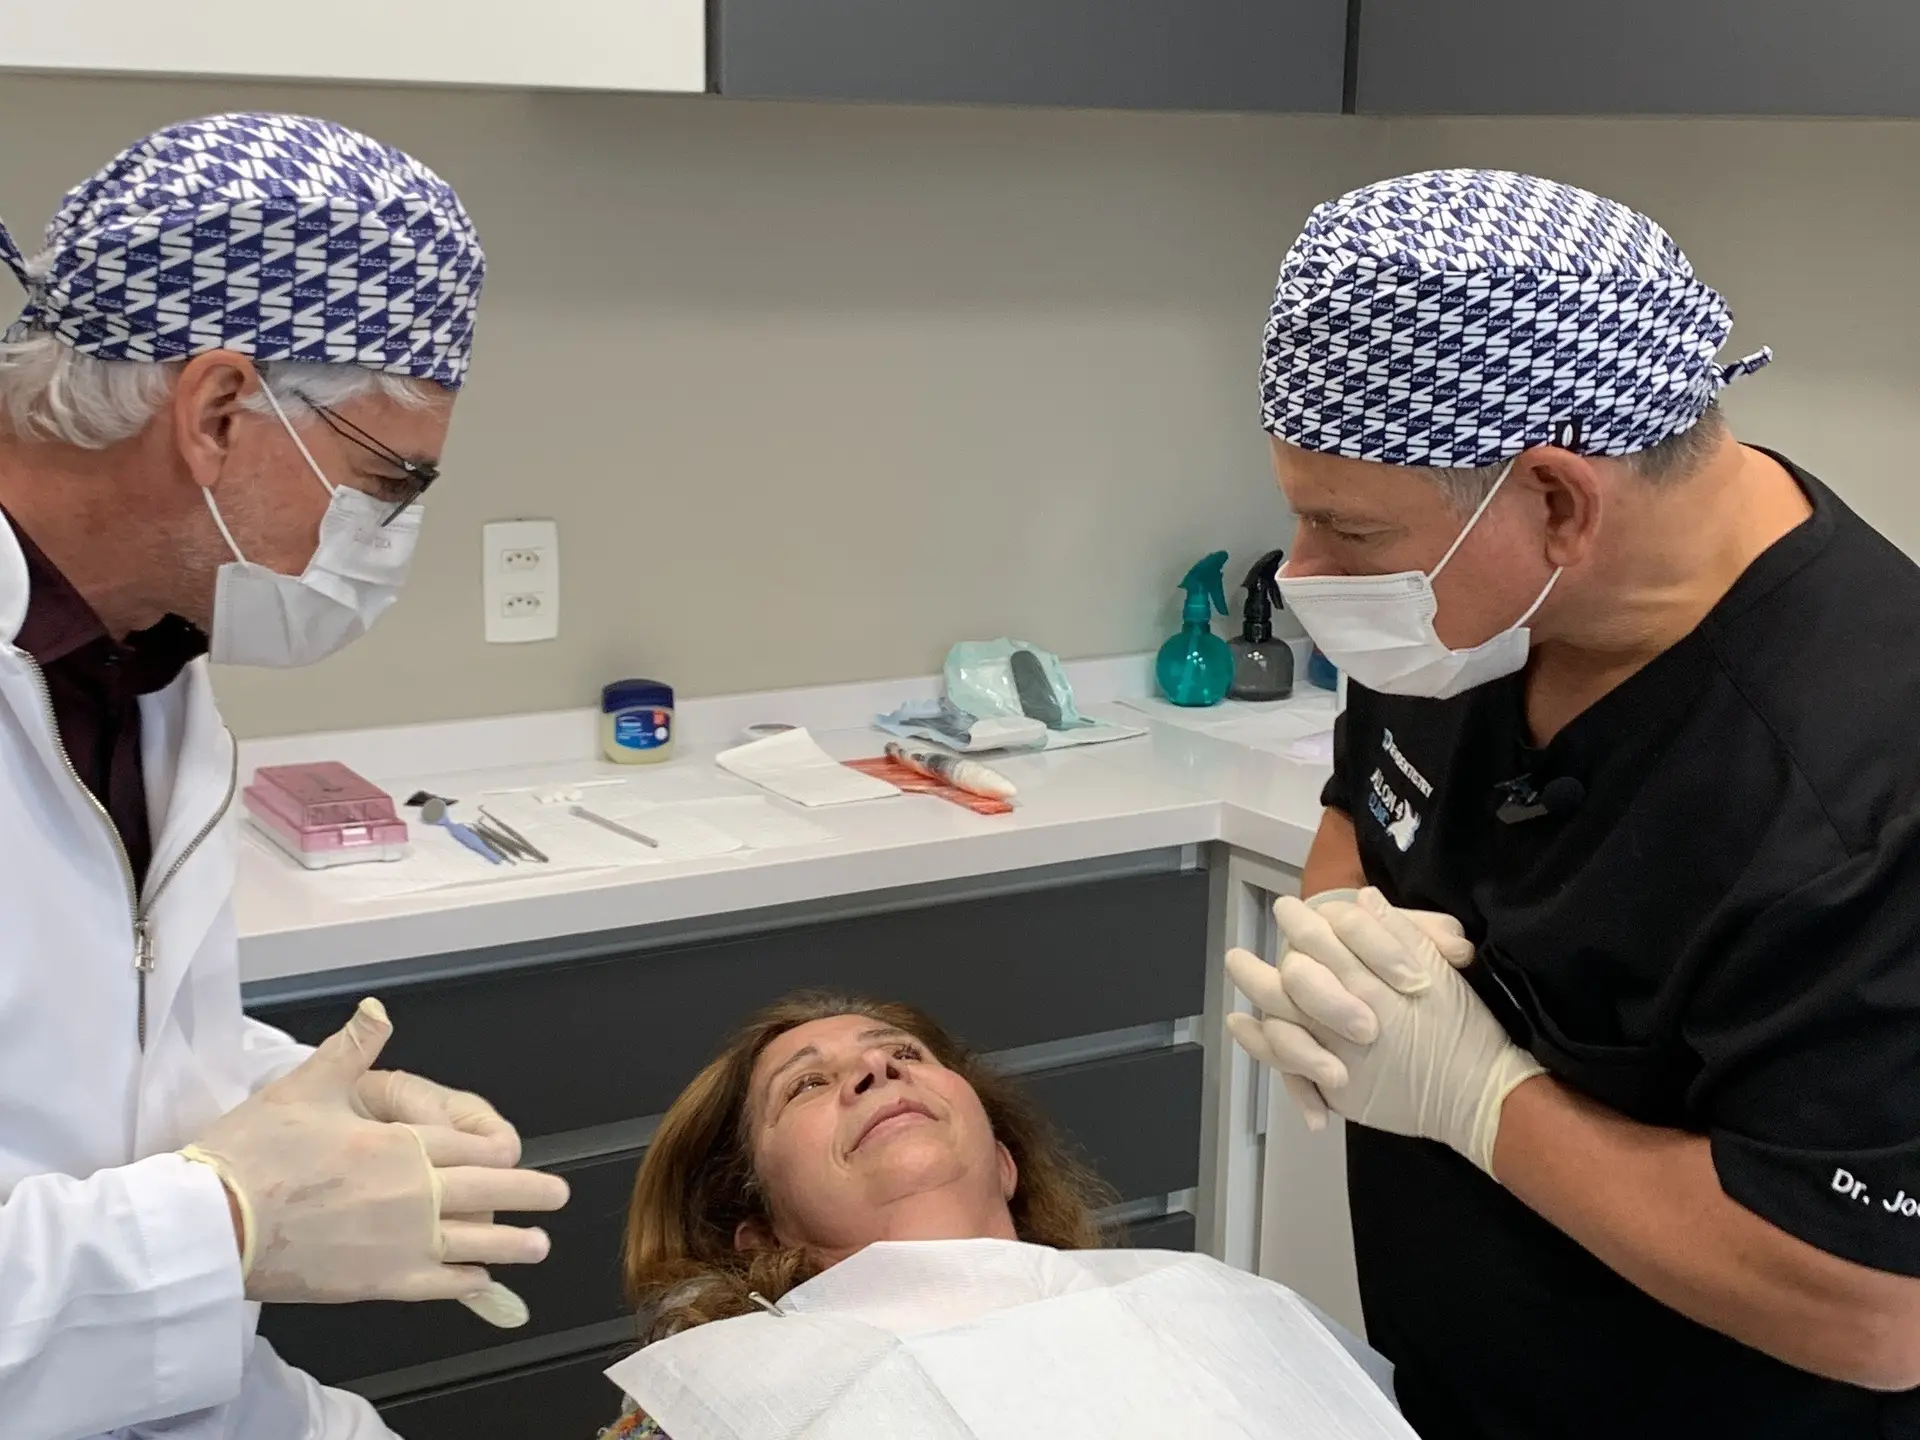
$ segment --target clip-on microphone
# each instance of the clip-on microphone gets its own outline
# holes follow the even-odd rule
[[[1547,816],[1561,817],[1574,813],[1584,801],[1586,792],[1583,783],[1571,776],[1558,776],[1537,788],[1532,776],[1524,775],[1494,786],[1496,794],[1502,798],[1495,815],[1502,823],[1515,824]]]

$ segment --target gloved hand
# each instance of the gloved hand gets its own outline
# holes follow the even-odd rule
[[[1298,1069],[1281,1069],[1282,1082],[1312,1132],[1326,1128],[1329,1108],[1310,1075],[1337,1073],[1338,1061],[1303,1027],[1285,1017],[1258,1017],[1285,1028],[1287,1053],[1300,1065]],[[1313,987],[1326,1006],[1345,1011],[1338,1016],[1349,1029],[1371,1038],[1375,1023],[1371,1009],[1352,997],[1326,969],[1289,945],[1284,947],[1278,965],[1281,970],[1302,969],[1302,983]],[[1476,953],[1456,918],[1437,912],[1407,909],[1398,911],[1421,929],[1448,962],[1460,968],[1470,964]],[[1382,978],[1406,994],[1417,993],[1431,983],[1413,956],[1389,957]],[[1354,888],[1324,890],[1303,901],[1285,898],[1274,907],[1277,920],[1283,904],[1315,910],[1331,902],[1357,903],[1360,892]],[[1236,950],[1227,955],[1228,971],[1244,995],[1253,998],[1247,986],[1239,983],[1240,970],[1255,976],[1273,969],[1248,952]],[[1261,1034],[1257,1017],[1241,1015],[1237,1021],[1229,1016],[1229,1029],[1251,1055],[1263,1058],[1254,1038]],[[1309,1067],[1309,1056],[1318,1063]]]
[[[1490,1174],[1502,1104],[1515,1087],[1545,1070],[1512,1040],[1420,923],[1389,905],[1377,890],[1367,889],[1353,902],[1323,899],[1316,908],[1285,897],[1274,908],[1289,947],[1281,966],[1271,968],[1244,950],[1228,954],[1232,980],[1268,1017],[1230,1016],[1229,1027],[1242,1048],[1281,1073],[1310,1083],[1324,1104],[1351,1121],[1393,1133],[1442,1141]]]
[[[393,1029],[379,1002],[366,999],[343,1029],[330,1037],[303,1064],[224,1115],[181,1154],[216,1169],[242,1214],[242,1268],[249,1299],[277,1302],[462,1299],[495,1323],[523,1321],[525,1312],[493,1292],[486,1264],[538,1262],[549,1249],[544,1232],[454,1218],[507,1211],[553,1211],[566,1204],[567,1186],[558,1176],[498,1167],[499,1141],[443,1125],[385,1123],[357,1111],[357,1090]]]
[[[516,1130],[483,1096],[450,1088],[409,1072],[374,1070],[362,1075],[354,1090],[355,1111],[376,1121],[449,1129],[484,1140],[492,1149],[493,1159],[482,1160],[477,1149],[470,1163],[487,1163],[509,1169],[519,1163],[522,1142]],[[495,1281],[476,1295],[462,1297],[462,1302],[488,1322],[506,1329],[525,1324],[530,1315],[524,1301],[508,1287]],[[443,1217],[465,1223],[491,1225],[492,1211]]]
[[[482,1140],[491,1159],[471,1161],[509,1167],[519,1164],[522,1143],[516,1130],[489,1102],[477,1094],[455,1090],[425,1078],[402,1071],[373,1070],[362,1075],[354,1088],[354,1109],[364,1117],[378,1121],[450,1129]],[[476,1146],[475,1157],[484,1152]]]

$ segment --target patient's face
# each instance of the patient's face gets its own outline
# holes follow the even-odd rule
[[[753,1074],[748,1114],[754,1161],[772,1219],[772,1236],[749,1224],[736,1239],[743,1246],[777,1243],[811,1248],[834,1259],[884,1239],[1013,1237],[1007,1204],[1018,1181],[1012,1159],[996,1139],[979,1099],[964,1078],[940,1065],[915,1037],[857,1015],[809,1022],[774,1039],[759,1056]]]

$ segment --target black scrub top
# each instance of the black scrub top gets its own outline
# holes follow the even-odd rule
[[[1479,948],[1469,977],[1514,1038],[1564,1083],[1638,1121],[1707,1136],[1722,1189],[1735,1201],[1812,1246],[1881,1271],[1920,1277],[1920,569],[1810,476],[1783,461],[1809,496],[1814,515],[1758,558],[1695,631],[1576,718],[1542,750],[1529,746],[1520,675],[1441,701],[1382,696],[1351,686],[1324,801],[1353,819],[1366,875],[1394,903],[1457,915]],[[1682,1317],[1632,1286],[1449,1149],[1352,1126],[1347,1132],[1350,1205],[1368,1338],[1393,1361],[1403,1412],[1424,1438],[1804,1437],[1837,1440],[1920,1436],[1920,1391],[1883,1395],[1801,1372]],[[1504,822],[1497,811],[1558,779],[1551,813]]]

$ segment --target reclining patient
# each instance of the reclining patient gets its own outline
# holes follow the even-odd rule
[[[1410,1437],[1383,1391],[1385,1362],[1280,1287],[1198,1257],[1105,1250],[1096,1210],[1111,1197],[1013,1084],[969,1055],[924,1014],[905,1006],[805,994],[757,1015],[673,1103],[644,1158],[631,1202],[624,1259],[642,1350],[608,1372],[627,1392],[626,1411],[605,1440],[773,1440],[777,1437],[895,1435],[997,1440],[1002,1434],[1115,1435],[1099,1415],[1136,1389],[1126,1413],[1190,1436]],[[1018,1417],[1010,1427],[993,1412],[1011,1403]]]

